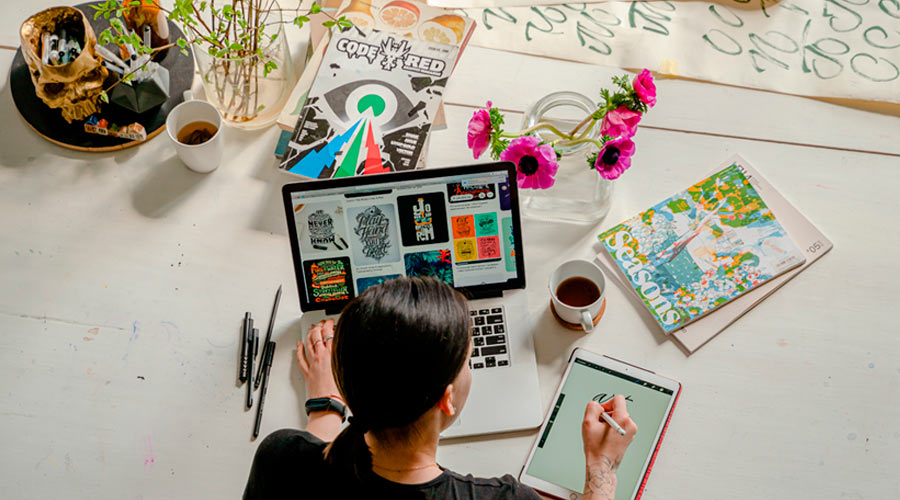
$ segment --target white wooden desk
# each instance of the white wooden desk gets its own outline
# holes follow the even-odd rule
[[[34,135],[15,113],[5,80],[13,52],[0,51],[4,85],[0,95],[0,304],[0,495],[4,498],[236,498],[242,491],[256,444],[249,439],[255,412],[243,411],[244,387],[235,387],[239,321],[247,309],[265,323],[277,284],[286,285],[274,336],[278,342],[262,432],[303,425],[303,384],[293,358],[300,315],[279,189],[292,178],[276,172],[272,152],[277,131],[243,132],[226,128],[226,161],[208,176],[186,170],[163,134],[139,148],[95,156],[61,149]],[[524,221],[528,291],[540,303],[549,271],[560,261],[574,257],[590,258],[596,233],[697,180],[733,153],[741,153],[832,239],[836,249],[691,357],[654,332],[618,287],[609,290],[609,305],[598,332],[588,337],[560,328],[545,308],[532,311],[543,401],[546,408],[570,350],[580,345],[651,368],[682,381],[685,390],[647,486],[645,499],[704,499],[897,498],[900,494],[900,330],[896,324],[900,169],[900,120],[794,97],[681,81],[658,81],[660,101],[637,136],[638,151],[632,168],[616,184],[611,214],[596,227]],[[428,159],[430,166],[469,163],[464,130],[473,109],[489,99],[513,113],[547,92],[568,88],[591,95],[617,71],[472,48],[465,53],[446,95],[449,128],[434,134]],[[446,442],[438,454],[443,466],[478,475],[517,474],[534,438],[534,431]],[[0,8],[1,44],[16,45],[19,22],[48,1],[4,3]]]

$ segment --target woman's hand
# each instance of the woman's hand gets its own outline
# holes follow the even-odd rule
[[[637,426],[628,414],[625,399],[622,395],[617,395],[613,399],[602,404],[592,401],[588,403],[582,425],[582,433],[586,463],[586,478],[583,499],[610,500],[614,499],[617,482],[616,470],[623,458],[626,450],[637,432]],[[625,437],[621,435],[600,417],[604,411],[626,431]]]
[[[306,394],[308,399],[326,397],[339,397],[339,395],[332,368],[331,357],[334,332],[334,320],[330,319],[311,326],[305,341],[297,342],[297,360],[304,377],[306,385]]]
[[[330,319],[318,323],[310,327],[306,340],[298,342],[297,349],[297,360],[305,379],[306,387],[306,395],[308,399],[326,397],[340,398],[333,372],[331,361],[331,356],[334,332],[334,320]],[[335,411],[318,411],[310,413],[306,430],[326,442],[332,441],[340,431],[343,418]]]

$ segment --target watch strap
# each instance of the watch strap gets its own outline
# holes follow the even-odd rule
[[[307,400],[305,404],[305,408],[307,415],[316,411],[333,411],[341,415],[342,421],[346,419],[347,411],[347,406],[335,398],[327,397],[323,397],[321,398],[312,398]]]

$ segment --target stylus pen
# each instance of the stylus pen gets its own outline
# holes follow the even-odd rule
[[[600,415],[603,420],[617,431],[620,435],[625,436],[626,432],[609,414],[604,411]]]
[[[266,357],[273,331],[274,323],[280,300],[282,292],[282,285],[280,285],[276,293],[264,343],[263,344],[263,355],[261,359]],[[254,385],[254,389],[258,388],[260,384],[263,371],[265,365],[262,362],[259,367]]]
[[[253,364],[256,353],[258,349],[258,329],[252,327],[250,335],[250,339],[248,342],[248,388],[246,405],[247,409],[252,408],[253,402],[253,393],[254,389],[253,378]]]
[[[264,347],[265,357],[260,368],[264,368],[263,375],[263,379],[261,392],[257,410],[253,433],[254,438],[258,437],[260,428],[264,404],[270,372],[274,354],[276,343],[271,341],[266,343],[266,346]]]

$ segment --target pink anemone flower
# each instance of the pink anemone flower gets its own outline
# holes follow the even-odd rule
[[[539,138],[532,136],[523,136],[514,139],[506,149],[500,155],[501,161],[511,161],[517,166],[517,180],[519,188],[546,189],[552,186],[555,181],[554,177],[558,169],[557,157],[555,152],[551,146],[546,144],[541,145]]]
[[[482,155],[489,147],[492,128],[491,125],[489,110],[492,105],[491,101],[487,101],[487,109],[479,109],[475,111],[468,125],[467,140],[467,145],[473,152],[473,157],[476,159]]]
[[[656,102],[656,87],[652,75],[649,70],[643,69],[641,73],[634,78],[633,87],[640,101],[646,104],[650,107],[654,106]]]
[[[607,141],[598,154],[595,164],[595,168],[603,178],[610,180],[616,179],[630,167],[631,163],[631,158],[635,151],[635,146],[633,141],[628,138],[620,138]]]
[[[641,113],[629,109],[625,106],[621,106],[608,112],[604,117],[601,123],[600,134],[610,136],[616,138],[629,138],[635,135],[639,123],[641,119]]]

